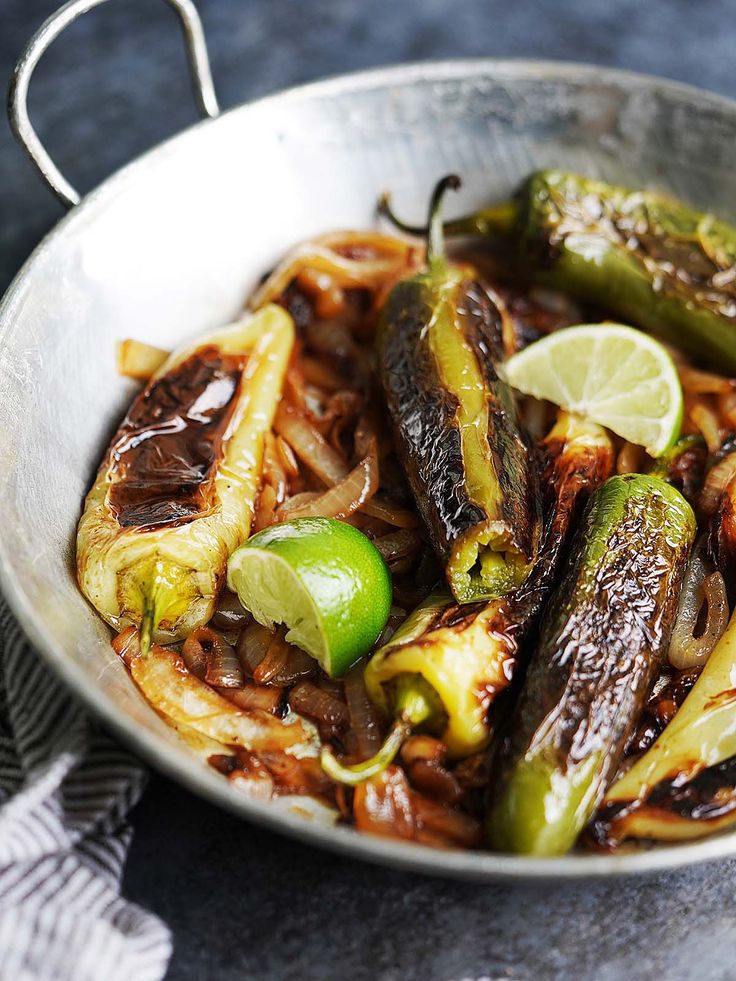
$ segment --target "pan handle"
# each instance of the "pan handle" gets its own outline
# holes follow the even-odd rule
[[[14,68],[8,95],[8,113],[11,127],[17,139],[44,180],[66,208],[74,207],[81,199],[79,193],[63,176],[44,147],[29,119],[27,100],[30,81],[38,62],[51,43],[71,24],[82,15],[109,0],[70,0],[45,21],[32,38]],[[204,34],[199,16],[192,0],[164,0],[179,16],[184,36],[195,99],[201,116],[213,118],[220,113],[212,78]]]

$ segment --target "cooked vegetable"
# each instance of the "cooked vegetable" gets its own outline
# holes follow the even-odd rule
[[[305,753],[316,744],[316,735],[309,723],[295,715],[286,720],[280,720],[259,708],[250,710],[238,708],[188,670],[182,658],[177,653],[154,644],[146,654],[141,652],[138,633],[132,626],[117,636],[113,645],[127,665],[136,684],[149,702],[178,728],[190,729],[223,745],[240,747],[250,750],[282,749]]]
[[[255,535],[232,555],[228,563],[228,584],[259,623],[270,629],[279,623],[287,626],[286,640],[310,654],[330,677],[341,677],[361,657],[368,653],[379,638],[389,616],[391,605],[391,578],[385,563],[372,542],[353,526],[330,518],[315,517],[297,519],[272,526]]]
[[[511,392],[499,378],[492,362],[500,356],[501,313],[469,268],[452,265],[444,258],[439,207],[446,188],[459,186],[458,178],[448,177],[436,186],[430,208],[430,227],[426,270],[394,286],[386,303],[379,328],[379,353],[382,382],[395,433],[397,450],[436,551],[445,563],[448,582],[457,602],[466,603],[504,595],[525,580],[537,554],[540,518],[536,489]]]
[[[280,298],[291,283],[296,281],[302,289],[312,297],[319,316],[327,322],[343,309],[345,301],[345,291],[352,289],[366,289],[380,293],[416,266],[419,257],[417,249],[408,241],[374,232],[354,232],[344,231],[325,234],[299,246],[282,261],[250,299],[251,309],[257,309]],[[331,342],[327,353],[334,354],[335,348]]]
[[[694,547],[683,582],[675,624],[671,636],[668,654],[669,663],[678,670],[704,665],[726,628],[729,614],[725,583],[722,574],[714,568],[707,555],[707,546],[705,538],[701,537]]]
[[[509,359],[503,366],[503,376],[514,389],[539,399],[544,399],[608,428],[625,439],[644,447],[651,456],[658,457],[670,450],[680,434],[683,415],[683,395],[675,363],[666,348],[656,340],[631,327],[607,322],[571,326],[542,338]]]
[[[232,326],[212,334],[172,356],[137,397],[112,442],[87,497],[77,537],[77,569],[81,590],[108,623],[118,630],[129,624],[142,625],[145,646],[153,640],[167,642],[182,639],[210,618],[224,580],[227,557],[248,537],[260,474],[264,437],[270,427],[294,338],[293,320],[279,307],[270,306]]]
[[[513,200],[447,224],[447,234],[479,235],[515,251],[522,274],[531,270],[536,283],[560,289],[658,335],[699,361],[725,372],[736,372],[736,229],[707,213],[700,213],[682,203],[651,192],[631,190],[563,171],[547,170],[530,175]],[[420,231],[397,222],[399,226],[413,232]]]
[[[654,744],[608,791],[602,805],[599,819],[605,826],[605,838],[616,840],[629,836],[669,840],[692,837],[711,832],[710,817],[716,818],[718,801],[732,808],[736,793],[732,779],[734,772],[733,765],[713,770],[736,755],[736,615],[734,615],[682,706]],[[689,806],[703,801],[704,796],[712,802],[703,814]],[[721,794],[708,796],[714,789],[714,780],[721,789]]]
[[[169,352],[154,346],[132,339],[127,339],[118,343],[117,350],[117,360],[119,373],[124,376],[143,381],[148,381],[155,372],[159,370],[169,356]]]
[[[692,510],[678,491],[656,477],[631,475],[611,477],[591,498],[566,573],[547,608],[541,634],[505,744],[499,758],[488,825],[489,838],[495,849],[551,856],[568,851],[604,794],[608,780],[615,772],[666,650],[676,611],[678,593],[696,527]]]
[[[368,760],[351,767],[341,765],[329,750],[323,750],[322,763],[334,780],[355,785],[385,769],[410,733],[421,726],[436,733],[454,758],[463,758],[484,749],[492,738],[495,722],[489,708],[512,680],[521,639],[535,623],[552,580],[579,501],[610,475],[613,456],[611,442],[600,427],[562,412],[546,440],[547,462],[546,483],[553,498],[541,558],[522,589],[486,604],[460,605],[444,592],[431,595],[368,662],[365,673],[366,688],[373,701],[395,721],[383,746]]]

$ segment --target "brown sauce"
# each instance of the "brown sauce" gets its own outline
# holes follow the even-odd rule
[[[111,452],[112,472],[108,503],[121,527],[155,528],[164,525],[176,525],[191,520],[214,505],[214,480],[222,449],[222,442],[235,407],[245,360],[243,356],[222,354],[215,346],[201,349],[164,376],[155,380],[136,398],[113,441]]]

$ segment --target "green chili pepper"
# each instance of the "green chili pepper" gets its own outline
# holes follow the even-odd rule
[[[444,257],[440,205],[445,189],[459,186],[458,178],[447,177],[437,185],[431,201],[426,270],[396,285],[386,303],[379,328],[379,354],[382,381],[395,433],[398,452],[435,549],[446,564],[447,583],[458,602],[465,603],[501,596],[524,582],[536,558],[540,526],[538,497],[511,390],[497,375],[493,362],[500,356],[501,314],[469,268],[450,264]]]
[[[515,255],[519,272],[530,273],[536,282],[569,292],[581,300],[593,302],[618,317],[655,334],[694,357],[722,371],[736,372],[736,229],[707,213],[698,212],[682,203],[651,192],[632,190],[569,173],[552,170],[539,172],[527,179],[513,200],[447,224],[447,234],[480,236],[498,242]]]
[[[365,683],[370,697],[393,721],[389,734],[379,752],[369,760],[353,766],[344,766],[326,748],[322,754],[322,766],[335,781],[356,785],[381,771],[392,761],[405,738],[419,727],[435,733],[445,744],[451,757],[460,758],[483,750],[490,742],[496,725],[495,712],[496,699],[508,688],[515,670],[522,638],[534,627],[553,578],[580,501],[610,475],[613,462],[613,447],[603,428],[562,411],[545,441],[547,463],[543,483],[552,500],[546,520],[542,556],[523,586],[511,594],[484,604],[459,605],[447,592],[434,594],[413,612],[388,643],[375,653],[365,669]]]
[[[736,618],[734,614],[692,689],[670,723],[652,746],[607,792],[597,821],[596,838],[619,841],[627,837],[676,840],[701,836],[734,821],[736,767],[732,758],[736,756],[736,688]]]
[[[676,613],[679,589],[695,531],[694,512],[677,490],[657,477],[639,475],[613,476],[591,497],[565,574],[549,603],[541,633],[510,728],[510,735],[497,759],[488,827],[491,845],[500,850],[541,855],[563,854],[571,847],[601,799],[633,731],[666,648]]]

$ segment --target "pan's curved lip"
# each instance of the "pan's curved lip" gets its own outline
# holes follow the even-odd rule
[[[0,588],[28,638],[66,684],[119,738],[161,771],[215,804],[271,829],[336,852],[391,867],[458,878],[489,881],[556,881],[657,872],[736,855],[736,832],[677,846],[666,846],[619,855],[573,855],[549,859],[522,857],[485,852],[443,851],[425,846],[359,834],[347,828],[321,826],[239,795],[215,774],[192,764],[184,753],[168,755],[165,744],[151,731],[139,729],[66,655],[59,645],[38,624],[30,601],[16,580],[0,527]],[[736,116],[736,102],[684,83],[630,71],[569,62],[516,59],[470,58],[402,64],[341,75],[299,86],[234,107],[216,119],[203,120],[149,150],[104,181],[64,217],[41,241],[14,279],[0,305],[0,345],[3,325],[11,316],[15,301],[39,256],[76,221],[83,220],[93,208],[102,208],[130,183],[154,156],[174,152],[194,134],[257,106],[268,108],[268,104],[408,83],[487,75],[499,78],[544,78],[612,84],[622,88],[659,91]]]

